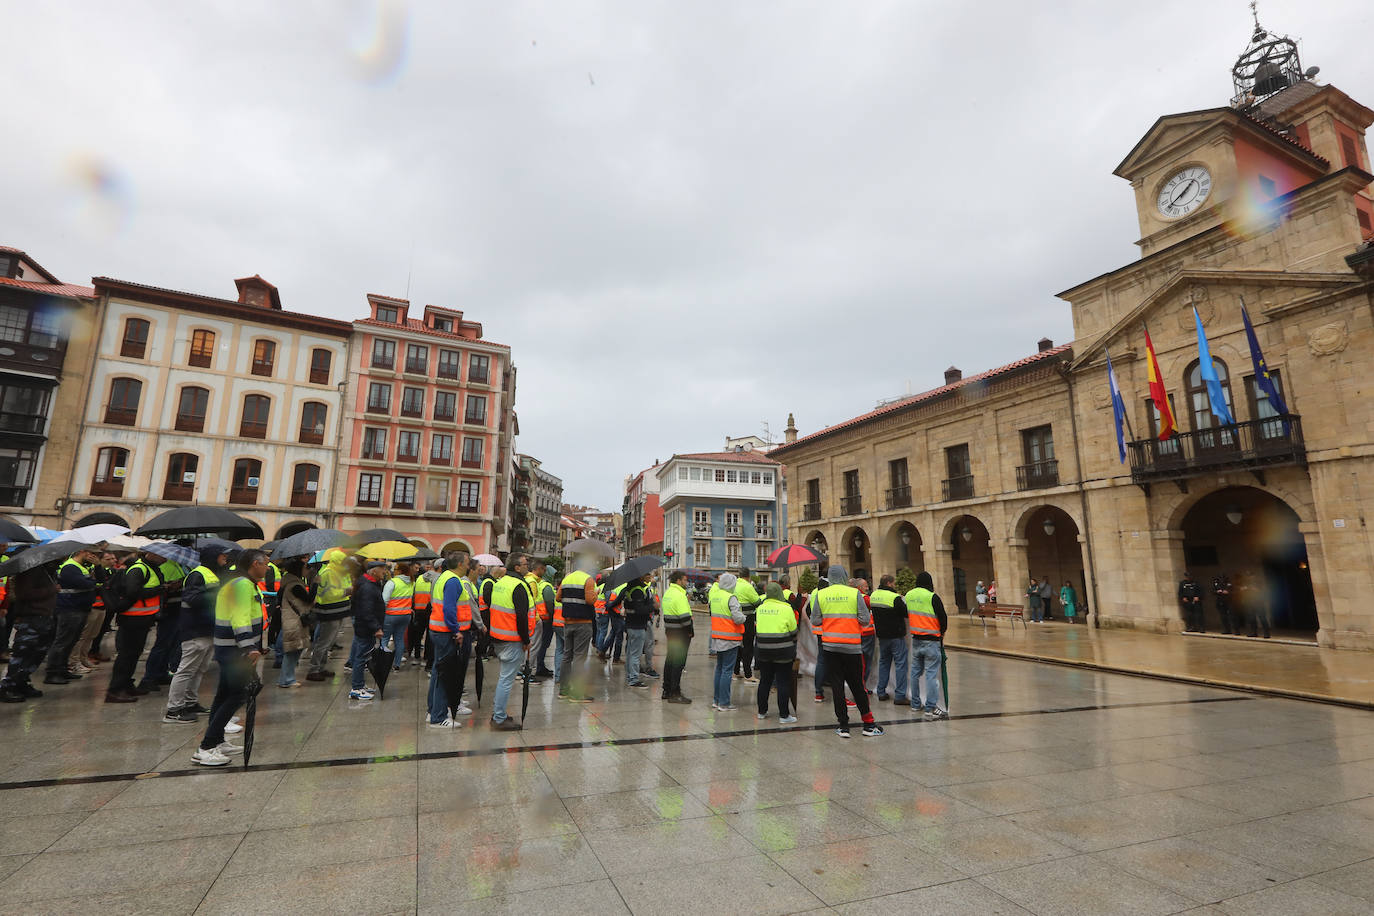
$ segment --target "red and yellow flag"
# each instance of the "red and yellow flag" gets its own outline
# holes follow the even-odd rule
[[[1175,423],[1153,346],[1147,328],[1144,332],[1147,351],[1147,370],[1149,395],[1159,414],[1158,439],[1163,440],[1168,439],[1175,434]]]

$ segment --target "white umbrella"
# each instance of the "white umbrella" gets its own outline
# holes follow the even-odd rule
[[[497,556],[490,554],[479,554],[471,558],[472,562],[486,566],[501,566],[503,561]]]
[[[111,538],[129,534],[130,528],[113,524],[96,524],[61,532],[53,542],[73,542],[92,545],[107,541]]]
[[[141,549],[149,544],[153,543],[152,539],[132,534],[123,534],[111,537],[106,540],[107,545],[114,548],[131,550],[136,549]]]

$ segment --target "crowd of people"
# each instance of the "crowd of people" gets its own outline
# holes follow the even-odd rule
[[[17,704],[45,696],[31,680],[43,668],[43,686],[61,687],[109,665],[105,703],[131,704],[168,689],[162,723],[206,726],[192,762],[221,767],[243,749],[229,738],[243,730],[238,714],[249,694],[271,678],[284,691],[334,679],[330,653],[342,651],[341,628],[351,620],[353,638],[348,649],[349,699],[362,703],[376,698],[367,681],[369,667],[423,665],[429,675],[426,724],[433,729],[457,729],[474,711],[463,699],[473,655],[498,662],[489,726],[506,732],[523,726],[507,707],[518,675],[533,685],[553,680],[559,697],[572,704],[592,701],[591,676],[623,662],[626,687],[646,691],[658,679],[662,702],[687,705],[681,682],[696,628],[686,571],[673,571],[659,596],[652,570],[622,583],[592,557],[574,557],[566,575],[523,553],[510,553],[503,566],[483,566],[459,550],[431,562],[369,559],[334,547],[318,558],[296,557],[273,563],[265,552],[210,539],[190,569],[147,551],[123,553],[83,545],[64,560],[27,569],[0,581],[7,668],[0,685],[0,701]],[[757,718],[766,719],[775,693],[780,724],[795,723],[799,636],[809,630],[816,638],[815,700],[823,704],[829,687],[840,737],[849,738],[849,710],[857,709],[865,737],[884,734],[873,715],[867,672],[877,665],[877,700],[908,706],[928,719],[942,718],[938,680],[947,615],[927,572],[903,595],[886,575],[875,590],[833,565],[809,595],[792,592],[789,580],[755,583],[747,569],[720,575],[706,593],[710,656],[714,657],[712,709],[734,712],[734,681],[756,684]],[[201,704],[201,684],[213,661],[219,668],[214,698],[208,707]],[[662,630],[666,644],[661,672],[654,668],[656,632]],[[114,631],[114,655],[105,654],[109,632]]]

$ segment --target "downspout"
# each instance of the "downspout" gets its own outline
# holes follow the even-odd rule
[[[84,393],[80,400],[80,418],[75,450],[70,467],[68,479],[60,509],[59,523],[60,529],[65,530],[70,502],[81,445],[84,441],[87,424],[88,401],[95,368],[98,358],[103,336],[104,317],[107,310],[109,292],[100,296],[96,306],[96,313],[93,323],[93,338],[83,388]]]
[[[351,344],[356,328],[344,340],[344,380],[337,385],[340,397],[334,452],[334,460],[329,505],[325,515],[329,527],[338,528],[339,512],[332,508],[340,505],[339,476],[342,469],[342,446],[345,426],[352,426],[345,422],[350,403],[348,396],[350,374]]]
[[[1070,401],[1070,414],[1074,453],[1078,480],[1077,485],[1084,522],[1084,549],[1088,566],[1092,576],[1092,610],[1093,626],[1100,629],[1100,606],[1098,586],[1098,578],[1091,541],[1091,516],[1084,483],[1084,471],[1081,457],[1080,440],[1078,431],[1076,402],[1071,370],[1061,362],[1056,368],[1065,381]]]

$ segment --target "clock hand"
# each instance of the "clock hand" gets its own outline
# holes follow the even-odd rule
[[[1182,185],[1178,193],[1171,198],[1170,205],[1175,205],[1185,196],[1191,185],[1196,183],[1196,179],[1189,179],[1189,181]]]

